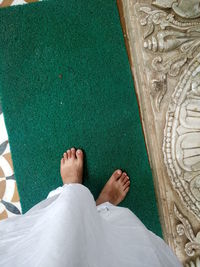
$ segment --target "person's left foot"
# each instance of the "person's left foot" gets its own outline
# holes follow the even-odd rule
[[[83,151],[79,149],[77,150],[74,148],[72,148],[68,150],[63,154],[63,158],[61,160],[60,171],[63,182],[63,184],[76,183],[82,183],[83,169]]]
[[[99,205],[105,202],[109,202],[114,205],[118,205],[126,196],[129,190],[130,186],[130,182],[129,178],[126,173],[121,171],[122,170],[116,170],[112,175],[104,187],[96,201],[96,205]]]

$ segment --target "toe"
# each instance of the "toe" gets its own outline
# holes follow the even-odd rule
[[[123,172],[119,180],[119,182],[123,184],[124,181],[127,175],[125,172]]]
[[[66,159],[67,159],[67,155],[66,151],[63,155],[63,158]]]
[[[128,182],[129,181],[129,177],[127,176],[126,175],[122,183],[124,184],[122,185],[125,185],[127,181]]]
[[[130,187],[130,181],[127,181],[124,185],[123,189],[124,187],[124,191],[128,188]]]
[[[76,152],[76,155],[77,159],[83,159],[83,151],[80,149],[79,148]]]
[[[120,178],[121,174],[122,176],[122,171],[119,169],[117,170],[112,174],[111,179],[115,180],[115,181]]]
[[[125,197],[128,192],[130,187],[128,187],[124,190],[123,194],[124,192],[124,195]]]
[[[75,148],[71,148],[71,157],[74,158],[75,158],[76,151]]]
[[[65,162],[65,159],[63,157],[61,160],[61,164],[62,166]]]
[[[71,150],[67,150],[67,153],[68,159],[71,158]]]

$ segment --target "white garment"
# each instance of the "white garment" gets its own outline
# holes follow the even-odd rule
[[[84,186],[80,184],[69,184],[59,188],[51,192],[46,199],[35,206],[26,213],[0,222],[0,266],[9,267],[151,267],[181,267],[181,264],[171,250],[162,239],[158,237],[146,228],[141,222],[129,209],[115,206],[107,202],[96,207],[94,199],[89,190]]]

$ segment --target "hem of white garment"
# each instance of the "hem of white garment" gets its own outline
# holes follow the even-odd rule
[[[88,191],[89,189],[87,187],[82,184],[78,183],[71,183],[67,184],[62,184],[64,185],[57,188],[54,190],[53,190],[48,194],[47,199],[56,195],[60,194],[63,190],[65,187],[70,186],[78,186],[76,185],[83,186],[85,189],[86,187]],[[100,205],[97,205],[97,210],[99,211],[108,207],[110,207],[115,206],[109,202],[103,202],[105,203],[101,203]]]
[[[63,190],[65,188],[68,186],[78,186],[76,185],[80,186],[84,186],[82,187],[89,189],[82,184],[78,183],[70,183],[68,184],[62,184],[64,185],[57,188],[54,190],[53,190],[50,192],[49,193],[47,197],[47,199],[56,195],[60,194]]]

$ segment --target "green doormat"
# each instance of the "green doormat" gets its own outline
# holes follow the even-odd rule
[[[84,183],[91,191],[96,198],[105,183],[115,169],[120,168],[129,174],[131,181],[131,188],[125,200],[121,205],[130,208],[143,222],[150,229],[161,236],[161,231],[156,202],[151,171],[146,152],[135,93],[122,33],[116,2],[112,0],[54,0],[10,8],[0,10],[0,77],[1,99],[11,147],[14,166],[22,207],[24,212],[46,197],[49,191],[61,185],[61,179],[59,173],[60,158],[65,150],[73,146],[82,148],[85,153],[85,166]]]

